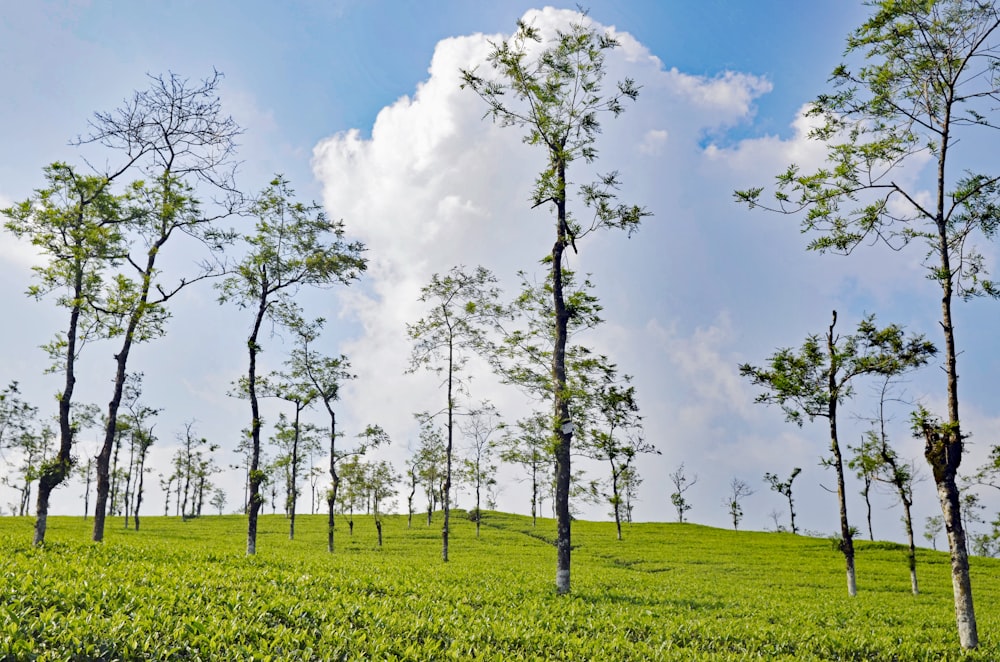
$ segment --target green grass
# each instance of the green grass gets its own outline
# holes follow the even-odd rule
[[[405,516],[384,519],[385,546],[378,549],[372,519],[357,516],[354,536],[338,521],[336,554],[327,554],[324,516],[298,516],[296,541],[287,540],[287,521],[279,515],[261,518],[257,557],[245,557],[246,523],[244,517],[144,518],[141,532],[122,529],[120,518],[110,519],[104,544],[89,543],[90,523],[78,518],[50,518],[48,541],[42,550],[30,547],[32,519],[0,517],[0,658],[21,660],[111,659],[556,660],[1000,660],[1000,561],[974,558],[972,568],[981,647],[968,655],[958,649],[947,554],[921,550],[917,564],[922,594],[911,595],[904,548],[891,544],[857,542],[858,597],[847,598],[842,557],[827,540],[773,533],[735,532],[686,524],[638,524],[625,527],[625,541],[615,541],[613,523],[575,522],[572,596],[555,596],[554,522],[498,513],[486,513],[479,540],[467,518],[455,516],[449,564],[441,563],[440,520],[429,528],[419,519],[407,530]]]

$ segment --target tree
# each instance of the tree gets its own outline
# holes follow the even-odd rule
[[[494,45],[487,59],[495,77],[485,79],[474,70],[462,70],[463,86],[470,88],[486,103],[492,118],[503,126],[526,128],[525,142],[543,147],[547,164],[539,174],[532,192],[532,208],[548,204],[555,218],[555,242],[546,258],[551,273],[553,315],[551,329],[554,346],[551,365],[552,431],[556,436],[557,592],[564,595],[570,588],[571,519],[570,512],[571,407],[572,395],[567,388],[566,365],[567,327],[574,312],[563,297],[564,252],[587,234],[602,228],[619,228],[631,233],[648,213],[641,208],[617,203],[615,192],[620,182],[614,172],[580,188],[582,203],[594,213],[590,224],[578,222],[571,208],[568,169],[578,159],[591,164],[597,159],[596,138],[600,131],[599,115],[609,113],[616,117],[624,111],[624,101],[637,99],[639,89],[630,78],[619,82],[614,93],[602,95],[606,52],[619,45],[614,38],[589,26],[586,15],[582,15],[565,31],[559,31],[553,40],[538,52],[535,45],[544,42],[540,31],[520,20],[512,39]]]
[[[501,451],[500,456],[502,461],[519,465],[527,471],[531,486],[531,507],[532,525],[536,527],[538,515],[541,509],[543,495],[541,478],[554,464],[552,433],[547,423],[548,416],[543,412],[536,412],[530,416],[517,421],[514,429],[508,429],[501,441]]]
[[[866,507],[866,517],[870,540],[874,541],[871,512],[871,491],[876,480],[875,476],[879,462],[878,451],[878,438],[870,431],[863,436],[861,444],[857,447],[848,445],[848,450],[853,453],[847,461],[848,468],[854,470],[857,477],[863,481],[863,485],[861,493],[865,501]]]
[[[18,491],[20,496],[18,504],[12,504],[11,512],[19,517],[28,513],[32,484],[37,480],[39,468],[51,453],[52,431],[44,427],[40,434],[34,430],[34,423],[38,415],[38,409],[22,399],[17,381],[12,381],[0,394],[0,452],[11,450],[20,455],[21,464],[16,468],[13,476],[5,476],[2,483],[12,486]]]
[[[337,416],[333,405],[339,398],[341,384],[355,377],[350,371],[350,363],[346,356],[333,357],[325,356],[316,351],[313,346],[325,322],[324,318],[318,318],[312,322],[300,324],[295,326],[296,344],[288,362],[291,374],[308,384],[324,407],[329,417],[328,437],[329,441],[331,487],[327,494],[328,512],[328,552],[334,553],[334,514],[340,480],[337,471],[337,464],[347,458],[365,454],[376,442],[381,443],[384,439],[378,435],[359,436],[370,443],[361,443],[352,449],[342,450],[337,448],[336,442],[340,434],[337,429]]]
[[[988,459],[984,464],[977,468],[975,472],[970,478],[973,483],[982,486],[1000,490],[1000,445],[995,444],[991,447]]]
[[[377,531],[378,546],[382,548],[383,542],[382,512],[392,506],[387,503],[397,492],[396,487],[399,477],[389,462],[383,461],[373,462],[368,466],[365,475],[365,482],[371,498],[373,516]]]
[[[229,301],[244,309],[252,308],[254,317],[247,343],[249,359],[247,375],[237,390],[247,396],[251,405],[248,527],[247,554],[256,554],[257,520],[262,501],[260,487],[265,477],[260,464],[260,436],[261,422],[258,399],[257,358],[262,349],[260,334],[265,319],[280,324],[286,320],[298,318],[294,296],[303,286],[326,287],[335,283],[350,284],[366,267],[362,243],[344,241],[344,228],[342,222],[331,222],[316,204],[306,205],[295,201],[288,181],[278,175],[251,206],[256,220],[255,233],[244,238],[249,250],[231,274],[219,284],[221,302]]]
[[[56,304],[69,312],[65,331],[43,346],[51,361],[48,372],[63,372],[64,384],[58,395],[59,440],[55,455],[39,469],[36,515],[33,542],[38,545],[44,544],[50,495],[70,474],[73,464],[73,446],[77,430],[71,420],[77,361],[84,346],[97,335],[98,324],[93,303],[99,299],[107,269],[121,261],[125,255],[122,201],[109,192],[109,177],[79,175],[66,163],[54,163],[44,169],[47,186],[36,191],[30,199],[0,211],[6,218],[5,227],[19,238],[27,238],[47,259],[46,264],[34,267],[37,282],[29,287],[28,294],[38,300],[57,292]]]
[[[591,429],[587,434],[595,459],[608,462],[611,474],[609,481],[611,493],[606,496],[613,509],[618,540],[622,539],[621,527],[623,498],[623,475],[634,469],[632,463],[640,454],[659,454],[659,450],[652,444],[645,441],[642,432],[641,418],[638,414],[638,405],[635,399],[635,387],[631,385],[631,377],[626,374],[618,384],[617,369],[613,365],[595,387],[591,417]]]
[[[285,486],[285,514],[289,521],[289,540],[294,539],[297,504],[300,491],[298,486],[301,475],[304,455],[312,452],[320,447],[319,429],[309,424],[302,424],[298,419],[302,401],[294,401],[296,405],[296,419],[290,423],[284,413],[280,412],[272,441],[279,449],[275,459],[275,467],[283,470]]]
[[[936,551],[936,538],[944,529],[944,521],[942,515],[927,517],[925,521],[925,528],[924,537],[932,544],[932,548]]]
[[[621,492],[623,499],[624,512],[626,521],[630,524],[632,523],[632,515],[634,506],[633,502],[638,500],[638,487],[643,483],[643,478],[639,475],[636,467],[630,466],[623,470],[620,475],[621,487]]]
[[[445,426],[447,432],[445,452],[445,478],[443,496],[442,560],[448,562],[450,511],[450,498],[454,442],[454,417],[458,408],[456,396],[466,392],[462,371],[470,356],[484,346],[486,326],[497,317],[499,290],[493,285],[497,280],[486,268],[480,267],[467,274],[462,267],[454,267],[446,276],[434,274],[430,283],[421,290],[420,301],[431,306],[430,313],[413,325],[407,325],[408,335],[414,343],[408,371],[412,372],[422,367],[443,375],[442,384],[446,387]]]
[[[781,349],[769,359],[767,368],[757,368],[746,363],[740,367],[741,375],[749,378],[754,385],[766,389],[755,399],[759,403],[780,405],[788,421],[802,426],[804,417],[811,421],[818,417],[828,419],[830,457],[823,460],[824,465],[833,467],[836,473],[841,535],[840,547],[845,558],[848,593],[853,597],[857,592],[855,572],[853,536],[848,519],[843,459],[838,430],[838,407],[853,395],[853,379],[867,375],[891,376],[924,365],[936,352],[936,348],[921,335],[904,336],[902,328],[894,324],[880,330],[874,323],[874,316],[868,316],[860,322],[856,333],[843,337],[834,332],[838,314],[833,310],[831,323],[824,338],[817,335],[809,335],[799,352],[787,348]]]
[[[174,453],[173,463],[177,484],[175,491],[178,507],[178,513],[184,520],[200,516],[204,495],[209,487],[207,478],[218,470],[215,466],[211,454],[218,450],[219,446],[211,443],[205,438],[197,436],[194,427],[194,420],[184,423],[184,432],[176,435],[182,446]]]
[[[227,502],[226,492],[221,488],[215,488],[209,504],[216,508],[220,517],[223,513]]]
[[[310,406],[318,395],[309,380],[307,374],[298,371],[292,374],[274,373],[260,384],[262,393],[284,400],[294,405],[294,418],[290,427],[284,414],[279,414],[279,420],[276,426],[275,440],[285,453],[277,458],[277,463],[286,469],[286,515],[289,520],[289,539],[294,539],[296,508],[299,491],[297,487],[303,452],[309,452],[318,447],[318,439],[314,436],[315,428],[308,426],[305,430],[301,422],[301,414],[304,409]],[[301,343],[302,333],[311,333],[304,329],[305,323],[298,315],[288,314],[283,319],[284,324],[295,333]]]
[[[903,506],[903,521],[909,544],[908,558],[911,578],[911,589],[914,595],[919,593],[916,569],[916,550],[911,510],[913,503],[913,485],[918,479],[918,472],[915,463],[903,461],[889,443],[886,427],[887,417],[886,406],[893,383],[894,374],[884,375],[879,391],[879,402],[877,416],[873,421],[873,429],[866,432],[863,442],[855,451],[854,465],[867,472],[872,482],[878,482],[891,485]]]
[[[412,528],[412,521],[414,510],[414,500],[420,480],[420,456],[416,453],[412,453],[407,463],[406,474],[409,486],[409,491],[407,495],[407,529]]]
[[[476,537],[480,537],[482,490],[496,482],[495,476],[498,466],[492,462],[495,452],[495,443],[491,438],[494,433],[505,427],[492,403],[484,402],[481,406],[471,412],[465,424],[460,429],[469,441],[466,451],[467,455],[462,459],[461,475],[467,483],[472,486],[475,494],[475,506],[474,513],[476,525]]]
[[[769,472],[765,473],[764,479],[769,485],[771,490],[785,496],[788,502],[790,514],[790,529],[793,534],[798,534],[795,522],[795,516],[793,496],[793,483],[795,479],[801,472],[801,468],[795,467],[792,471],[787,480],[783,481],[775,474]],[[777,522],[777,516],[775,519],[776,529],[779,528]]]
[[[675,508],[677,513],[678,522],[682,524],[685,520],[685,513],[690,510],[692,506],[683,495],[691,487],[696,484],[698,479],[697,475],[690,477],[686,476],[685,466],[683,461],[674,473],[669,474],[669,477],[674,486],[675,490],[670,496],[671,502]]]
[[[116,372],[106,420],[104,442],[97,456],[97,501],[92,538],[97,543],[104,539],[104,510],[110,490],[110,456],[116,437],[117,418],[128,376],[128,362],[133,345],[165,335],[164,325],[169,316],[166,303],[188,285],[220,273],[210,263],[203,263],[198,274],[165,284],[159,265],[168,243],[177,244],[176,237],[187,236],[213,251],[220,251],[232,236],[217,229],[217,222],[234,212],[233,199],[214,212],[204,212],[194,190],[197,183],[207,183],[217,190],[233,192],[232,176],[235,166],[236,139],[243,132],[233,119],[222,114],[218,90],[222,75],[214,71],[213,76],[194,84],[175,75],[151,77],[150,89],[136,93],[114,112],[96,114],[90,123],[91,133],[77,144],[96,144],[122,155],[129,169],[138,168],[146,179],[134,181],[125,192],[130,242],[127,263],[131,274],[120,273],[110,283],[99,311],[103,314],[104,334],[122,339],[115,356]]]
[[[977,648],[978,638],[956,479],[965,444],[959,414],[957,347],[952,310],[954,296],[999,295],[1000,291],[989,279],[976,241],[993,239],[1000,221],[1000,176],[969,169],[977,156],[961,149],[988,150],[998,124],[994,110],[1000,99],[996,63],[1000,53],[1000,9],[995,3],[978,0],[902,1],[876,3],[873,15],[847,38],[847,54],[863,54],[866,62],[854,71],[845,64],[837,67],[832,74],[834,92],[818,96],[809,114],[821,122],[809,135],[826,145],[830,166],[805,175],[794,165],[779,176],[775,208],[786,213],[807,208],[803,228],[821,233],[810,245],[810,249],[848,253],[871,238],[898,249],[912,243],[924,243],[928,277],[939,285],[947,399],[946,420],[919,410],[914,426],[925,442],[925,457],[932,470],[948,535],[959,641],[963,649]],[[752,207],[760,204],[761,188],[755,188],[735,194]],[[895,177],[896,172],[921,173],[926,165],[934,169],[927,180]]]
[[[433,419],[422,414],[417,416],[421,427],[419,435],[420,440],[417,455],[416,463],[419,468],[419,479],[427,501],[427,526],[431,525],[433,513],[436,509],[438,501],[443,501],[442,489],[445,481],[446,447],[445,440],[439,428],[434,425]]]
[[[730,482],[728,495],[723,498],[723,504],[727,509],[728,513],[732,519],[734,530],[738,530],[738,526],[744,515],[741,504],[741,499],[748,497],[754,494],[754,490],[746,482],[739,478],[733,477]]]
[[[354,455],[344,461],[340,471],[340,489],[338,493],[338,500],[341,513],[348,514],[349,535],[353,535],[354,522],[353,517],[355,510],[360,504],[364,503],[366,491],[365,482],[365,467],[359,455]]]

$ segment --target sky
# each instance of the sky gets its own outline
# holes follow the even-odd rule
[[[417,300],[423,284],[457,265],[483,265],[494,272],[509,297],[516,291],[518,270],[540,279],[553,228],[548,210],[531,208],[528,191],[546,155],[522,142],[520,130],[493,125],[477,95],[460,88],[459,69],[484,65],[491,44],[508,37],[521,17],[548,33],[572,19],[576,4],[372,1],[114,3],[81,1],[10,3],[0,15],[0,205],[22,200],[42,184],[42,167],[58,159],[82,164],[81,151],[70,144],[95,112],[112,110],[153,76],[171,73],[197,81],[220,70],[222,107],[242,126],[239,185],[258,192],[276,172],[286,175],[302,201],[316,200],[367,248],[368,273],[356,284],[301,296],[307,315],[326,317],[323,351],[349,356],[355,374],[339,404],[339,424],[349,441],[369,423],[384,426],[393,444],[375,454],[401,470],[417,439],[416,412],[439,409],[445,398],[433,374],[406,374],[411,348],[405,329],[427,312]],[[604,353],[634,379],[647,440],[661,451],[638,462],[643,481],[634,515],[640,521],[673,521],[670,475],[682,465],[694,483],[686,494],[693,523],[730,526],[722,500],[733,477],[747,481],[756,492],[743,501],[743,528],[763,530],[787,523],[787,503],[761,480],[766,471],[784,476],[801,466],[794,488],[799,528],[827,536],[838,529],[834,472],[819,465],[828,445],[823,422],[789,425],[779,410],[753,403],[758,391],[738,374],[740,363],[762,364],[778,347],[798,346],[808,334],[824,332],[835,309],[844,333],[870,312],[940,343],[935,285],[924,278],[920,249],[895,253],[867,246],[849,258],[809,253],[797,219],[749,211],[733,202],[733,190],[766,184],[789,163],[818,166],[824,152],[806,138],[805,104],[826,89],[828,75],[842,58],[846,35],[867,16],[863,3],[845,0],[733,2],[593,1],[588,18],[621,41],[607,61],[609,81],[632,77],[642,90],[621,117],[603,119],[596,172],[619,171],[622,199],[652,212],[633,237],[608,232],[587,237],[568,265],[593,280],[606,323],[579,340]],[[163,473],[187,421],[220,448],[217,461],[226,468],[238,461],[233,450],[249,420],[248,404],[226,394],[246,368],[247,312],[218,304],[216,291],[206,283],[177,297],[166,337],[136,348],[131,368],[145,373],[144,401],[160,409],[151,466]],[[63,316],[51,300],[36,302],[23,294],[31,281],[32,251],[6,233],[0,239],[0,284],[6,322],[0,329],[0,383],[16,380],[45,416],[54,413],[59,376],[43,374],[46,358],[38,347],[62,327]],[[992,345],[1000,306],[987,300],[956,305],[963,427],[972,433],[964,471],[980,466],[1000,432],[996,378],[1000,364]],[[78,399],[106,406],[111,394],[114,344],[94,342],[83,353]],[[493,401],[509,423],[530,410],[525,395],[477,369],[470,396]],[[842,422],[844,444],[858,443],[876,403],[870,385],[861,384]],[[943,412],[945,379],[937,363],[909,379],[906,395]],[[873,497],[875,538],[902,540],[901,509],[884,490]],[[500,475],[499,508],[528,513],[528,489],[517,469],[505,466]],[[910,437],[906,408],[896,408],[890,430],[901,455],[924,467],[921,442]],[[930,477],[917,487],[915,514],[919,533],[925,517],[940,513]],[[79,513],[82,488],[76,481],[56,492],[53,513]],[[265,370],[281,369],[288,345],[280,335],[264,341]],[[234,509],[242,498],[242,474],[229,468],[216,476]],[[848,510],[853,524],[865,531],[860,480],[849,478]],[[162,512],[162,491],[149,479],[145,513]],[[581,518],[608,519],[608,505],[578,504]],[[81,434],[78,455],[97,452],[96,430]],[[181,250],[168,263],[180,273],[199,257]],[[971,158],[991,152],[972,140],[961,147]],[[995,517],[999,500],[984,491],[987,520]],[[595,479],[607,476],[605,466],[578,461]],[[0,487],[0,504],[8,513],[13,491]],[[595,173],[583,168],[570,174],[578,184]],[[984,247],[988,263],[996,263],[996,245]],[[268,402],[265,416],[273,422],[280,408]],[[915,169],[902,174],[916,183],[926,174]],[[472,506],[466,490],[457,505]]]

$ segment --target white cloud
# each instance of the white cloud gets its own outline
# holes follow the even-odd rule
[[[827,513],[832,502],[818,483],[829,479],[815,465],[824,448],[819,429],[798,429],[783,423],[780,412],[754,405],[751,389],[738,374],[739,362],[759,361],[777,346],[793,344],[827,320],[832,306],[849,316],[854,295],[896,291],[902,282],[912,283],[913,265],[876,256],[851,263],[860,274],[845,293],[844,263],[804,252],[794,225],[762,222],[731,204],[732,190],[795,162],[805,167],[822,163],[823,149],[806,138],[812,120],[799,113],[790,139],[771,137],[744,141],[731,148],[704,147],[704,137],[751,119],[754,99],[772,89],[769,81],[733,71],[710,77],[687,75],[665,66],[634,39],[618,32],[623,47],[608,56],[608,81],[630,76],[643,86],[639,100],[621,120],[604,119],[598,170],[621,169],[623,199],[654,211],[633,240],[614,234],[585,238],[570,261],[573,268],[593,275],[608,324],[581,341],[593,345],[635,377],[647,435],[664,453],[643,461],[645,480],[639,518],[664,518],[670,490],[667,474],[683,461],[702,478],[698,520],[725,526],[725,510],[717,506],[719,488],[735,475],[757,482],[765,471],[784,472],[801,465],[811,485],[803,488],[803,512]],[[335,134],[316,145],[313,164],[327,210],[368,246],[371,263],[365,286],[342,294],[340,299],[364,330],[344,348],[358,376],[345,393],[347,427],[379,421],[397,441],[389,456],[402,467],[406,445],[417,437],[412,412],[439,407],[437,380],[425,374],[404,375],[410,349],[405,328],[424,314],[416,298],[432,274],[459,265],[484,265],[496,273],[510,293],[518,269],[541,274],[539,262],[552,243],[551,218],[546,208],[531,209],[528,200],[533,179],[546,160],[544,153],[521,142],[521,130],[494,126],[474,92],[460,89],[459,69],[482,65],[496,36],[476,35],[441,40],[435,51],[426,81],[379,113],[368,139],[357,129]],[[528,406],[513,388],[499,386],[480,368],[471,397],[493,399],[511,419]],[[574,13],[550,9],[528,12],[525,18],[547,34]],[[503,495],[500,506],[524,510],[513,489]],[[760,528],[769,525],[763,511],[745,525]],[[570,175],[577,184],[591,175],[579,166]],[[603,505],[586,514],[603,518]],[[827,520],[807,525],[822,529]]]
[[[668,137],[668,131],[659,129],[650,129],[643,137],[638,149],[640,153],[654,156],[660,154],[664,145],[667,141]]]
[[[345,348],[359,377],[347,390],[345,408],[356,418],[375,417],[400,440],[415,439],[412,413],[437,403],[437,382],[425,375],[403,375],[410,351],[404,328],[423,313],[416,299],[431,275],[459,264],[488,266],[512,290],[517,269],[534,270],[551,243],[551,219],[546,209],[529,209],[530,186],[546,155],[522,144],[520,130],[499,127],[483,117],[485,106],[472,91],[460,89],[459,69],[481,65],[497,36],[475,35],[441,40],[435,50],[428,77],[411,96],[402,97],[379,113],[368,139],[355,129],[322,140],[314,150],[314,171],[323,184],[323,200],[332,215],[345,220],[349,232],[366,243],[371,261],[367,292],[357,288],[341,297],[365,331]],[[661,62],[627,34],[617,33],[623,47],[608,56],[609,80],[631,75],[644,86],[638,102],[623,122],[607,118],[599,145],[602,171],[622,166],[629,193],[667,219],[674,215],[657,174],[686,172],[677,187],[693,177],[692,168],[677,159],[699,159],[696,136],[747,117],[753,97],[768,90],[768,82],[730,72],[711,79],[662,70]],[[718,314],[716,323],[689,336],[674,327],[650,331],[614,317],[608,327],[591,338],[628,372],[642,372],[636,380],[652,387],[641,396],[649,430],[658,432],[675,424],[666,417],[680,413],[683,429],[692,433],[715,416],[748,414],[747,398],[735,372],[732,323],[725,314]],[[571,257],[575,267],[594,271],[597,282],[616,283],[606,301],[610,305],[644,288],[639,272],[631,275],[610,263],[604,248],[619,241],[609,238],[580,244],[581,255]],[[514,389],[493,387],[491,377],[483,375],[475,382],[473,398],[488,397],[506,405],[508,416],[519,415],[526,405]],[[693,387],[678,411],[664,407],[653,389],[679,370]],[[566,10],[529,11],[524,18],[547,34],[577,14]],[[659,229],[622,248],[631,260],[655,252]],[[631,156],[638,152],[651,161],[643,169],[631,168]],[[651,348],[644,362],[626,348]],[[662,503],[663,495],[649,495],[649,502]],[[402,447],[394,455],[402,462]],[[673,144],[675,134],[686,138]]]

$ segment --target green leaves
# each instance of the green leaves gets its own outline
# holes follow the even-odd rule
[[[899,571],[904,550],[881,543],[858,542],[859,561],[867,570],[866,592],[851,602],[841,598],[839,567],[826,539],[653,523],[632,524],[625,541],[614,540],[612,523],[574,522],[575,597],[556,596],[547,584],[555,522],[485,511],[482,538],[474,540],[474,523],[456,516],[453,534],[469,544],[447,567],[438,563],[440,532],[417,526],[407,530],[405,516],[383,516],[386,546],[375,552],[376,535],[371,516],[356,516],[355,534],[341,542],[341,553],[334,557],[322,553],[326,533],[324,516],[301,516],[295,542],[280,534],[287,524],[281,515],[261,518],[261,531],[274,547],[252,558],[243,557],[239,539],[245,517],[205,517],[185,522],[172,518],[146,517],[143,535],[111,527],[105,546],[87,542],[88,526],[79,518],[52,518],[51,543],[35,550],[23,542],[29,521],[3,517],[0,534],[0,655],[15,659],[243,659],[247,660],[372,659],[424,660],[429,659],[675,659],[740,660],[751,659],[958,660],[978,662],[997,658],[996,644],[985,640],[981,650],[960,654],[950,639],[948,554],[919,550],[921,563],[941,571],[928,574],[919,600],[908,593],[905,573]],[[1000,592],[996,560],[978,559],[984,627],[995,620]]]

